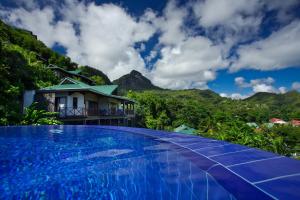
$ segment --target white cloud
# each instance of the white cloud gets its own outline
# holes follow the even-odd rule
[[[231,71],[236,71],[243,68],[250,68],[260,70],[272,70],[281,69],[289,67],[296,66],[300,64],[300,38],[299,40],[300,32],[300,21],[294,21],[285,27],[274,33],[267,38],[258,41],[251,44],[245,45],[240,47],[237,52],[239,56],[239,58],[235,60],[233,65],[231,67]]]
[[[287,92],[287,88],[282,86],[283,87],[279,87],[278,89],[279,93],[283,94]]]
[[[159,43],[166,45],[176,45],[180,42],[184,40],[186,37],[184,31],[184,20],[187,16],[188,13],[186,8],[178,8],[175,1],[169,1],[169,2],[164,10],[164,14],[162,17],[158,18],[155,19],[154,22],[157,27],[160,31],[162,33],[159,39]]]
[[[233,80],[235,80],[235,84],[240,87],[245,88],[245,87],[249,87],[252,85],[250,83],[246,83],[245,80],[245,78],[241,77],[237,77]]]
[[[292,89],[295,90],[300,90],[300,82],[294,82],[292,85]]]
[[[209,27],[219,25],[234,26],[238,25],[242,25],[243,17],[242,19],[242,14],[251,14],[258,11],[256,10],[261,6],[261,2],[257,0],[247,1],[249,0],[237,0],[239,1],[233,0],[208,0],[206,1],[200,1],[194,6],[193,6],[195,14],[199,17],[199,21],[202,26]]]
[[[154,69],[150,74],[154,83],[159,86],[173,89],[186,88],[207,88],[206,82],[216,79],[216,70],[226,67],[226,63],[222,56],[222,52],[218,46],[214,45],[210,39],[202,36],[190,36],[184,28],[184,20],[188,14],[186,8],[180,8],[176,6],[174,1],[170,1],[164,11],[164,14],[162,18],[157,19],[156,24],[161,31],[161,35],[159,38],[159,43],[162,47],[160,50],[160,54],[161,58],[154,64]]]
[[[161,49],[161,59],[159,59],[155,65],[155,69],[152,73],[154,83],[160,86],[170,88],[178,88],[183,86],[188,88],[192,87],[193,83],[198,82],[206,82],[215,79],[215,71],[225,66],[225,63],[223,59],[220,51],[217,47],[213,45],[211,41],[206,38],[198,36],[199,37],[190,38],[180,43],[177,47],[166,46]]]
[[[251,95],[243,95],[239,93],[234,93],[230,94],[224,93],[220,93],[220,96],[223,97],[234,99],[238,100],[239,99],[244,99],[249,97]]]
[[[11,11],[1,11],[1,15],[6,17],[7,20],[11,23],[18,27],[23,27],[21,28],[27,29],[31,31],[39,37],[45,44],[49,46],[53,46],[55,42],[55,36],[58,34],[55,34],[55,25],[53,25],[54,16],[54,12],[52,8],[48,7],[46,7],[42,9],[37,9],[30,12],[22,8],[16,9],[10,12]]]
[[[260,92],[264,92],[275,93],[275,89],[272,85],[268,85],[264,83],[260,83],[260,84],[253,85],[253,90],[255,93]]]
[[[278,88],[274,87],[275,80],[271,77],[250,80],[249,82],[246,81],[244,77],[236,77],[235,79],[235,83],[238,87],[245,88],[252,88],[253,92],[255,93],[260,92],[279,93],[286,93],[287,89],[285,89],[287,88],[282,86]]]

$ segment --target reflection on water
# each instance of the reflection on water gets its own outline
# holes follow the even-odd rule
[[[34,127],[5,129],[0,135],[0,199],[104,199],[233,199],[233,197],[208,174],[201,170],[181,154],[182,149],[176,149],[168,143],[155,140],[139,135],[122,132],[111,131],[94,128],[85,128],[66,126],[58,129],[64,134],[54,134],[53,129],[42,127]]]
[[[62,159],[62,162],[74,162],[84,160],[91,159],[99,157],[113,157],[129,153],[134,151],[127,149],[108,149],[110,150],[101,151],[86,155],[79,154],[77,157],[71,157],[64,159]]]
[[[62,134],[63,132],[63,130],[59,129],[50,129],[49,132],[52,133]]]

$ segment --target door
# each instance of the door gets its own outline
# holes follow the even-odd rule
[[[59,116],[62,117],[64,117],[66,114],[66,97],[56,97],[55,100],[55,111],[58,112],[59,112]]]

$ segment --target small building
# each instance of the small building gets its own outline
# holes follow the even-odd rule
[[[264,123],[263,126],[270,129],[270,128],[274,127],[274,123]]]
[[[174,132],[182,133],[184,134],[195,135],[196,133],[196,129],[190,127],[183,124],[184,125],[181,125],[178,127],[174,129]]]
[[[94,81],[85,76],[81,75],[81,71],[80,69],[72,70],[69,71],[62,68],[54,65],[51,65],[47,68],[53,71],[54,73],[59,79],[68,78],[76,79],[86,83],[90,85],[95,85]]]
[[[296,119],[292,119],[294,120],[291,120],[291,125],[294,126],[300,126],[300,120]]]
[[[33,92],[26,92],[24,95],[24,105],[30,105],[32,100],[45,104],[45,109],[52,112],[57,112],[60,120],[67,124],[94,124],[117,125],[121,125],[132,126],[134,123],[135,114],[134,107],[134,101],[122,96],[117,96],[117,85],[91,85],[69,77],[62,80],[59,84],[37,90]],[[35,98],[31,98],[33,94]]]
[[[246,123],[249,127],[254,128],[259,128],[258,124],[254,122],[249,122],[247,123]]]
[[[285,124],[288,123],[283,120],[278,118],[271,118],[270,121],[270,123],[277,124]]]

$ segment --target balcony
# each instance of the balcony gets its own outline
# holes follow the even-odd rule
[[[75,109],[71,107],[67,107],[65,108],[61,108],[57,110],[59,118],[85,118],[91,116],[107,117],[112,116],[123,116],[134,115],[134,110],[124,110],[124,111],[121,109],[95,109],[77,108]]]

